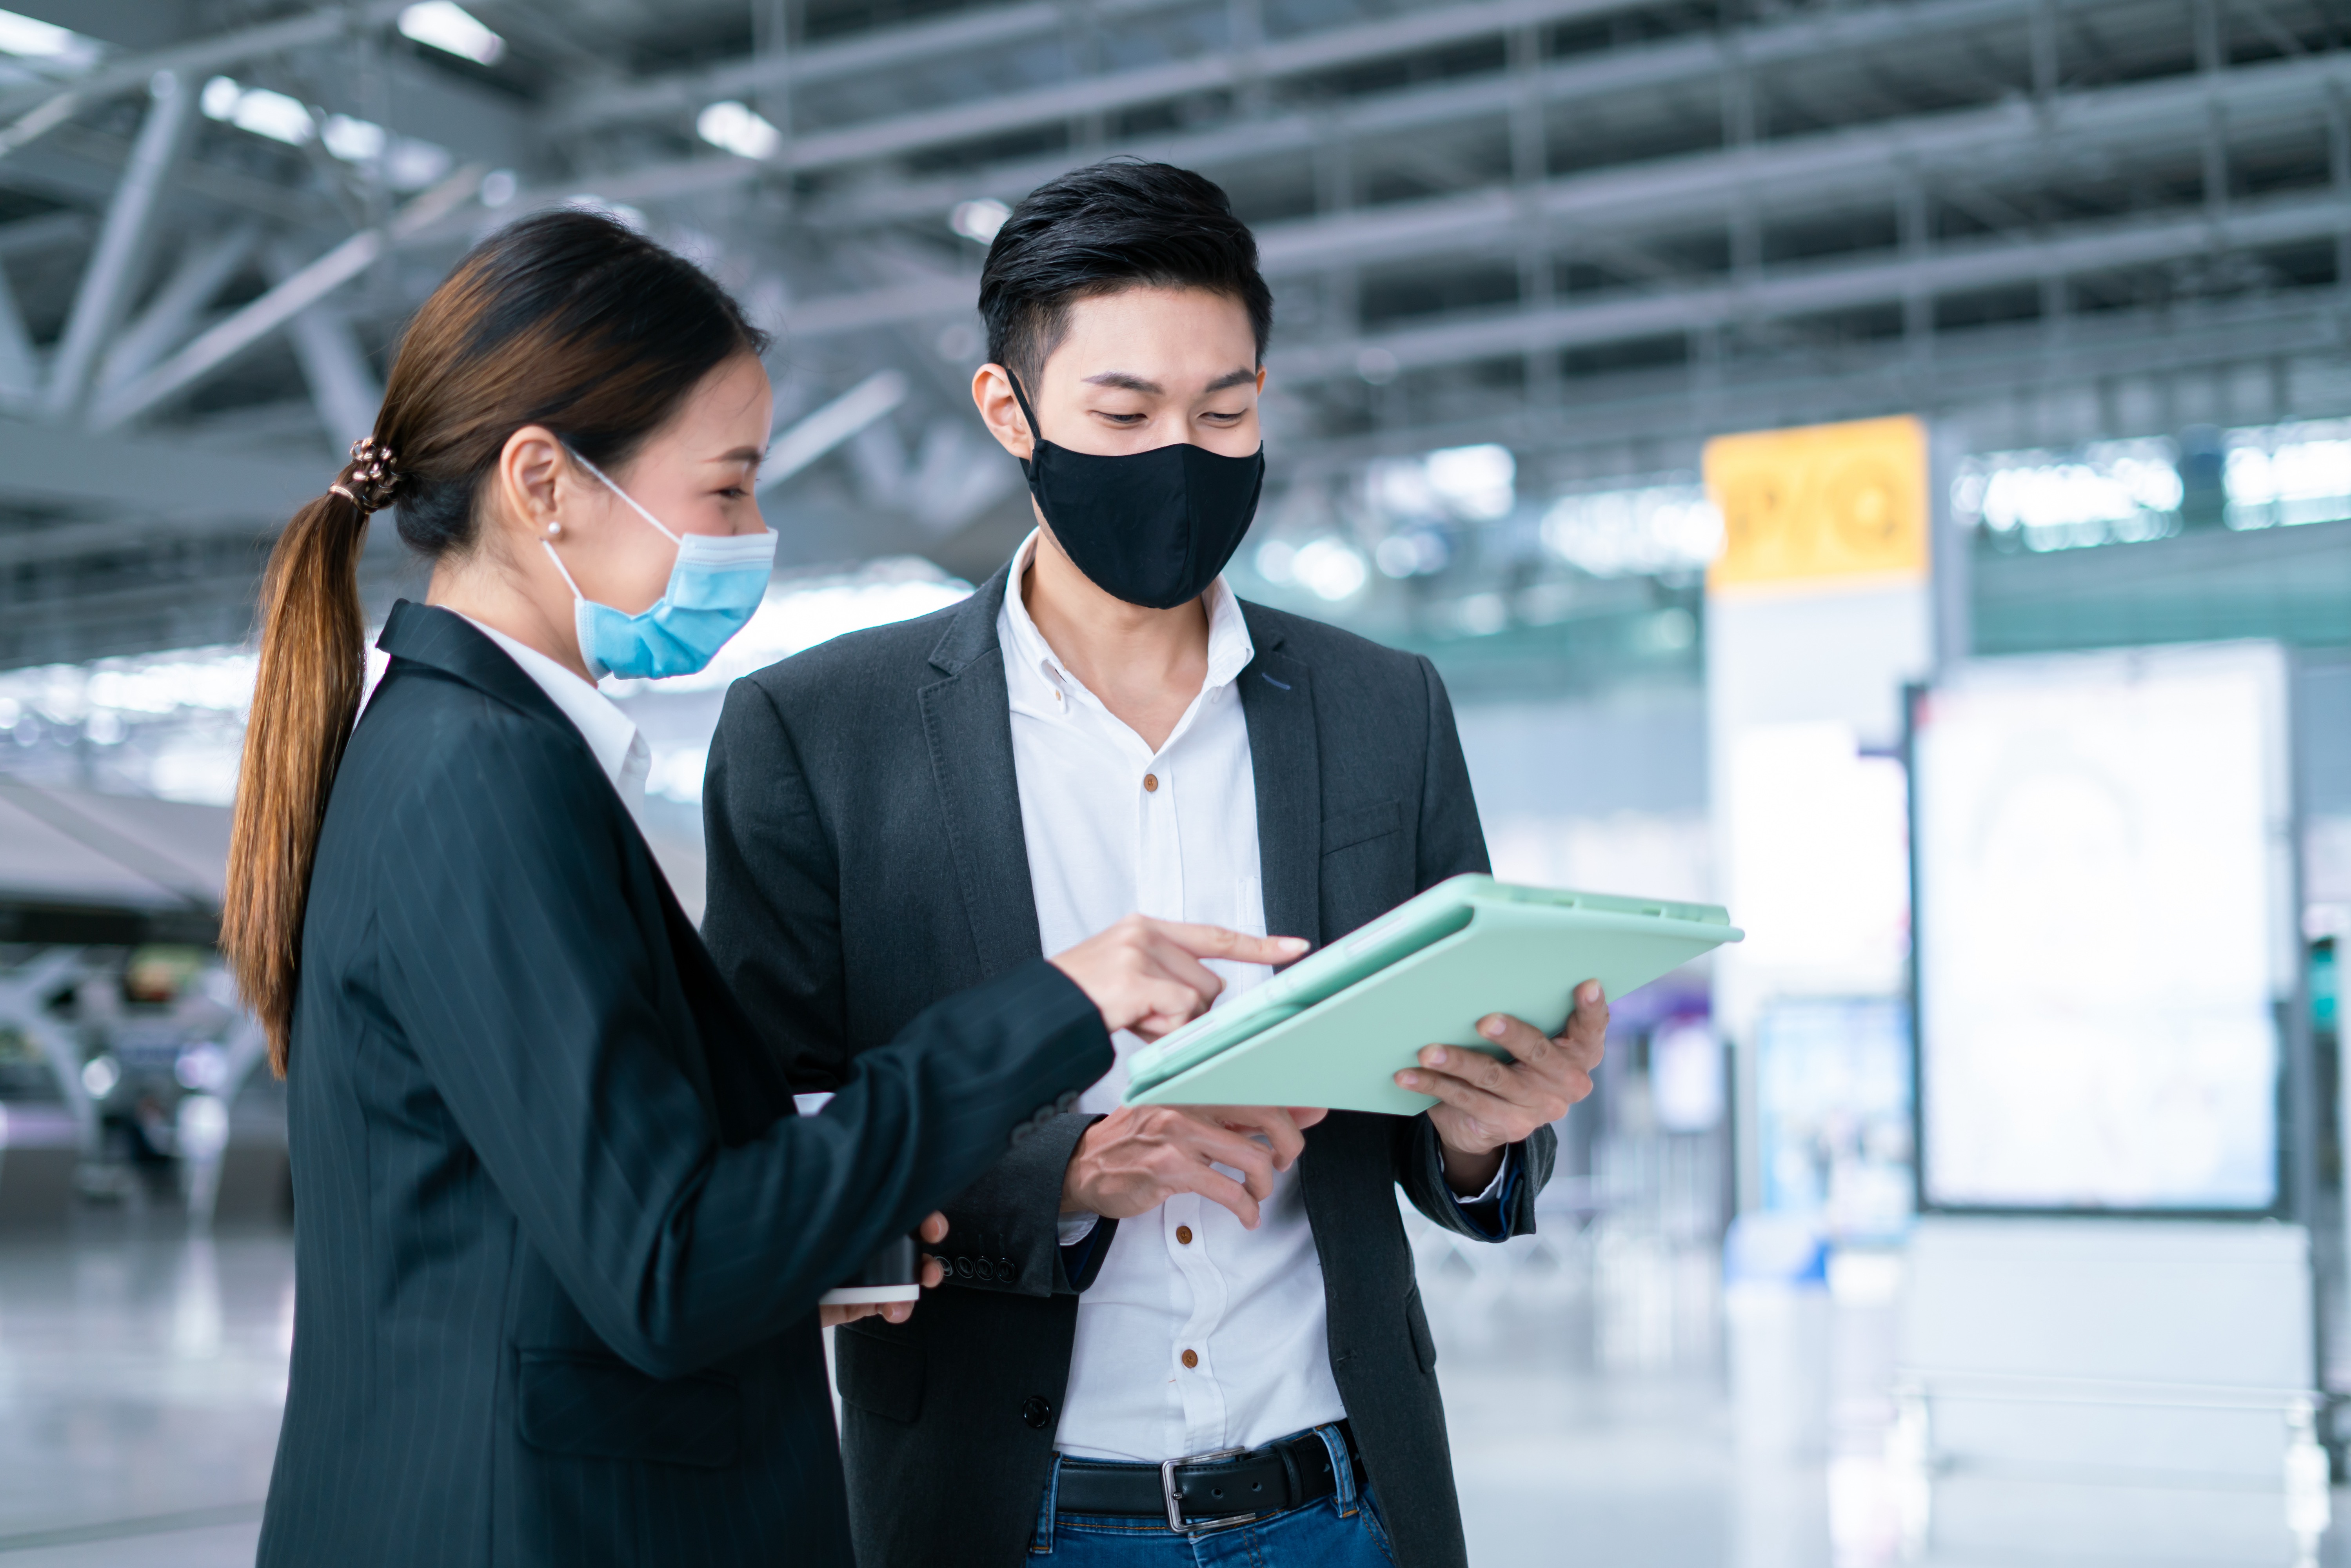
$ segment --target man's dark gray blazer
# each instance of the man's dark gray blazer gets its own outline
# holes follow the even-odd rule
[[[753,1019],[783,1054],[797,1089],[824,1089],[933,1001],[1037,958],[1040,944],[1021,821],[998,617],[1008,580],[1002,570],[958,608],[838,639],[739,681],[728,694],[705,780],[709,888],[705,938]],[[1089,1117],[1062,1115],[946,1207],[954,1288],[930,1295],[905,1325],[843,1329],[837,1346],[852,1525],[862,1568],[1021,1563],[1046,1479],[1087,1269],[1070,1279],[1056,1234],[1063,1171]],[[1489,865],[1448,702],[1428,663],[1301,618],[1246,605],[1256,659],[1238,677],[1255,776],[1267,930],[1327,944],[1443,878]],[[1479,1234],[1449,1194],[1429,1120],[1338,1113],[1309,1131],[1299,1170],[1327,1289],[1330,1362],[1403,1564],[1418,1568],[1466,1561],[1430,1338],[1393,1190],[1398,1182],[1422,1213],[1465,1234]],[[1504,1230],[1526,1232],[1555,1147],[1548,1128],[1520,1148]]]
[[[1041,961],[914,1022],[900,1043],[865,1057],[857,1082],[824,1117],[802,1119],[580,733],[504,652],[456,615],[402,603],[381,638],[392,664],[355,733],[332,790],[308,898],[288,1087],[298,1282],[290,1388],[258,1551],[263,1566],[805,1563],[850,1568],[849,1529],[815,1310],[817,1296],[1000,1155],[1013,1128],[1107,1069],[1113,1060],[1101,1016],[1069,980]]]

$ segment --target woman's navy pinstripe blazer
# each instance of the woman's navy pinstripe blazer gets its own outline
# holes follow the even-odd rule
[[[332,790],[308,901],[289,1080],[298,1291],[291,1383],[259,1552],[263,1565],[849,1563],[842,1484],[814,1309],[817,1295],[998,1159],[1014,1128],[1108,1070],[1112,1057],[1099,1016],[1075,987],[1041,961],[923,1013],[819,1118],[796,1118],[784,1081],[721,980],[585,742],[526,674],[460,617],[402,603],[380,640],[392,662],[355,733]]]

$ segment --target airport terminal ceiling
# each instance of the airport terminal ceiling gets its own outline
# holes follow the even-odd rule
[[[765,502],[800,565],[919,554],[969,580],[994,568],[1026,522],[1016,473],[977,427],[965,390],[982,347],[971,302],[985,241],[1008,204],[1062,168],[1111,153],[1169,159],[1218,179],[1258,230],[1278,300],[1267,413],[1272,478],[1246,585],[1402,639],[1493,647],[1498,669],[1566,659],[1694,679],[1698,445],[1720,431],[1896,412],[1927,414],[1958,452],[2047,451],[2351,415],[2351,14],[2328,0],[1901,0],[1901,4],[1627,4],[1618,0],[1111,0],[973,5],[524,0],[296,7],[152,0],[20,0],[0,44],[0,665],[241,641],[268,530],[321,486],[368,421],[402,321],[472,238],[549,203],[600,202],[700,258],[777,331],[778,423],[812,455]],[[364,569],[377,606],[415,580],[387,538]]]

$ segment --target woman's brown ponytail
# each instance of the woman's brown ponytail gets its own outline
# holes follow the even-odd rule
[[[356,576],[371,512],[387,500],[395,479],[381,450],[369,440],[354,446],[351,464],[329,491],[298,512],[272,550],[261,591],[258,669],[235,798],[221,940],[246,999],[266,1027],[272,1069],[284,1075],[309,876],[330,786],[357,715],[364,674],[363,625]]]
[[[261,595],[259,666],[236,795],[222,942],[246,998],[266,1027],[273,1068],[287,1071],[305,908],[329,795],[356,719],[364,673],[363,624],[355,573],[372,513],[396,501],[400,538],[429,562],[463,556],[476,545],[476,497],[512,433],[532,423],[556,430],[579,455],[615,474],[712,372],[737,355],[763,353],[768,341],[725,291],[691,263],[602,214],[565,209],[529,215],[486,238],[465,258],[410,321],[390,371],[373,435],[359,444],[339,481],[296,517],[274,548]]]

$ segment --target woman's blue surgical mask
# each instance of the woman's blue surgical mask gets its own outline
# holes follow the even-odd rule
[[[583,661],[594,677],[658,678],[699,673],[754,615],[768,586],[778,539],[773,529],[732,536],[674,534],[592,464],[574,452],[570,455],[649,524],[679,546],[664,595],[644,612],[632,615],[584,597],[549,540],[540,540],[574,595],[576,634]]]

